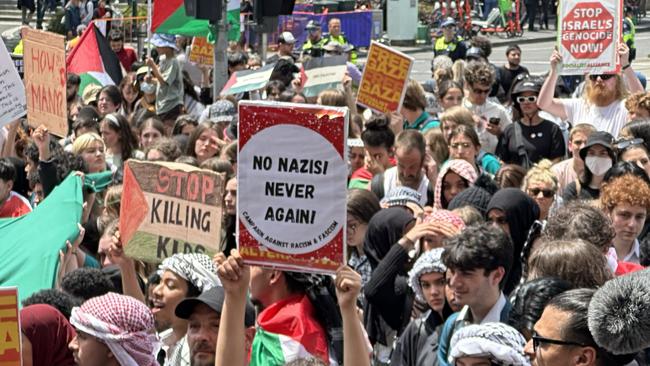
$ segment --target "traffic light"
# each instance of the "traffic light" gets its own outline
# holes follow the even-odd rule
[[[208,20],[212,22],[217,22],[221,19],[223,6],[223,0],[184,0],[185,10],[187,16],[193,17],[197,19],[203,19]]]

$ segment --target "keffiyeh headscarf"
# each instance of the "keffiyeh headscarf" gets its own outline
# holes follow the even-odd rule
[[[79,330],[92,336],[107,345],[118,361],[121,366],[158,366],[155,356],[159,349],[159,343],[155,333],[153,315],[145,305],[132,297],[111,293],[101,296],[92,298],[83,303],[80,307],[74,307],[69,322]]]
[[[458,358],[467,357],[480,357],[488,358],[493,362],[500,365],[515,366],[529,366],[530,362],[524,353],[524,349],[526,342],[523,336],[516,330],[510,326],[502,323],[486,323],[479,325],[469,325],[458,330],[453,336],[451,342],[450,363],[454,364]]]
[[[217,276],[217,269],[211,259],[208,255],[195,253],[189,254],[183,254],[179,253],[163,260],[159,267],[159,275],[166,270],[170,270],[182,278],[191,283],[202,292],[216,286],[221,286],[221,282]]]
[[[408,283],[415,293],[419,301],[426,301],[423,294],[419,280],[422,275],[433,272],[438,273],[445,273],[447,269],[441,260],[441,256],[444,251],[444,248],[436,248],[422,254],[415,263],[413,267],[408,274],[409,278]]]

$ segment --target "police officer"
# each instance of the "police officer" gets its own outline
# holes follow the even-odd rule
[[[446,55],[454,61],[465,58],[465,55],[467,48],[462,38],[456,35],[456,21],[452,18],[448,18],[441,24],[442,32],[442,36],[436,39],[434,45],[434,56]]]
[[[357,54],[354,50],[354,46],[350,43],[341,30],[341,23],[340,19],[336,18],[331,18],[328,24],[328,30],[329,32],[326,37],[327,39],[326,45],[333,42],[340,44],[344,49],[352,50],[350,52],[350,61],[355,64],[357,59]]]
[[[633,19],[634,12],[631,6],[627,6],[625,10],[625,17],[623,21],[623,40],[628,46],[630,51],[629,56],[629,61],[630,63],[634,60],[636,55],[635,36],[635,27]]]
[[[313,20],[310,20],[306,26],[306,30],[308,31],[308,37],[304,44],[302,48],[303,56],[307,55],[313,57],[322,57],[324,54],[323,46],[327,43],[327,39],[322,36],[322,32],[320,23]]]

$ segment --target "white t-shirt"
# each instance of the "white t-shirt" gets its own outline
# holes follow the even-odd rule
[[[628,112],[625,106],[625,100],[616,101],[605,107],[599,107],[588,103],[582,98],[573,98],[571,99],[561,99],[568,120],[574,125],[582,123],[587,123],[592,125],[599,131],[606,131],[616,138],[621,130],[627,122],[628,118]]]
[[[397,166],[390,168],[384,172],[384,193],[387,194],[391,191],[391,189],[401,185],[398,180],[398,175]],[[417,190],[421,194],[420,203],[421,206],[425,206],[427,202],[427,193],[429,182],[429,180],[425,174],[423,174]]]
[[[505,107],[488,99],[483,105],[475,105],[466,98],[463,98],[462,106],[466,108],[476,115],[482,117],[488,122],[490,118],[495,117],[500,119],[500,127],[502,131],[506,128],[505,127],[512,123],[511,117]],[[478,125],[476,129],[482,149],[487,152],[494,154],[498,143],[498,137],[490,133],[486,130],[485,125]]]

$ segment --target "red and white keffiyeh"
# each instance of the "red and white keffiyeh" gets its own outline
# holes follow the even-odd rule
[[[107,345],[118,361],[123,366],[158,366],[155,356],[159,349],[160,344],[155,333],[153,316],[148,308],[142,303],[131,297],[113,293],[109,293],[102,296],[91,298],[78,307],[73,308],[70,319],[70,323],[79,330],[96,338]]]

